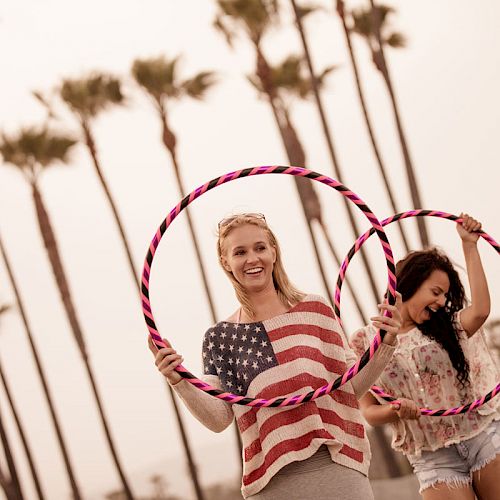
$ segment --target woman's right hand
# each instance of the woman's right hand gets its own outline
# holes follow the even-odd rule
[[[396,412],[400,419],[405,419],[414,420],[419,419],[421,415],[419,406],[413,401],[405,398],[399,398],[397,404],[393,403],[392,406],[394,411]]]
[[[183,362],[184,358],[175,351],[166,339],[163,340],[167,347],[159,349],[157,347],[150,336],[148,336],[148,347],[155,357],[155,363],[158,369],[167,379],[172,386],[183,380],[180,374],[174,369]]]

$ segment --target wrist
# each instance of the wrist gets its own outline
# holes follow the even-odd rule
[[[384,343],[392,346],[396,344],[397,336],[397,334],[393,333],[387,332],[384,337],[382,342]]]
[[[183,380],[183,377],[179,375],[178,374],[176,378],[175,376],[166,377],[169,384],[173,387],[179,383]]]
[[[465,248],[476,248],[477,246],[477,242],[478,240],[473,241],[467,240],[462,240],[462,246]]]

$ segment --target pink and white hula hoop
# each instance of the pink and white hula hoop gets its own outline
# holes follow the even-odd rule
[[[444,416],[455,415],[468,412],[478,408],[496,396],[500,391],[500,382],[492,390],[482,397],[465,405],[448,409],[438,409],[420,408],[421,415],[432,416]],[[359,237],[349,251],[341,266],[336,286],[334,302],[334,311],[341,323],[340,310],[341,289],[348,266],[353,257],[362,246],[367,239],[374,233],[372,228]],[[453,221],[460,223],[463,220],[454,215],[445,212],[429,210],[413,210],[394,215],[382,221],[382,227],[405,218],[420,216],[427,216],[436,217]],[[371,388],[374,393],[393,404],[398,403],[398,400],[376,385]],[[500,254],[500,245],[493,238],[483,231],[479,231],[479,235],[485,240]]]
[[[388,271],[388,293],[389,303],[394,304],[396,286],[394,261],[391,248],[381,224],[365,203],[355,194],[339,182],[331,178],[307,169],[290,166],[259,166],[228,173],[209,181],[192,192],[173,208],[158,229],[151,243],[146,257],[142,274],[142,299],[143,313],[149,333],[153,341],[158,348],[166,347],[157,329],[153,316],[149,295],[149,285],[151,269],[154,255],[162,237],[175,218],[192,202],[208,191],[225,183],[241,178],[266,174],[284,174],[303,177],[320,182],[336,190],[355,204],[364,214],[370,222],[380,241],[384,252]],[[219,390],[211,386],[198,378],[181,365],[176,368],[178,373],[197,388],[229,403],[257,407],[279,407],[295,405],[310,401],[331,392],[344,384],[359,372],[373,356],[380,345],[385,332],[379,331],[369,348],[363,355],[358,362],[335,380],[321,387],[304,394],[299,394],[287,397],[276,397],[269,399],[253,398],[241,396]]]

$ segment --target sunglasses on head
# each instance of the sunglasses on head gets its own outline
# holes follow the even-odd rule
[[[241,214],[236,214],[225,218],[221,220],[218,224],[218,228],[220,229],[220,228],[228,225],[239,217],[248,217],[266,221],[264,214],[260,213],[239,213]]]

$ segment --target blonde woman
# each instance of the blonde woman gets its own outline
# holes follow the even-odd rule
[[[203,342],[204,381],[226,391],[251,397],[268,398],[307,392],[336,378],[357,360],[329,304],[321,296],[304,294],[292,285],[283,267],[279,244],[262,214],[239,214],[220,221],[217,248],[219,262],[234,287],[239,306],[231,316],[208,329]],[[180,376],[174,369],[184,360],[171,346],[158,350],[150,343],[158,369],[166,378],[194,416],[213,432],[222,432],[236,419],[243,446],[242,496],[252,500],[357,499],[369,500],[373,496],[367,476],[370,458],[370,449],[357,401],[378,377],[393,354],[395,339],[402,321],[396,306],[382,304],[379,309],[391,311],[392,318],[381,315],[372,318],[374,328],[383,327],[387,332],[383,343],[370,363],[357,375],[337,391],[301,405],[281,408],[255,408],[228,404],[197,389]]]

